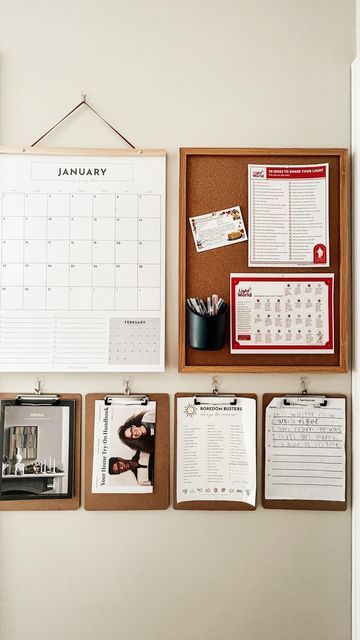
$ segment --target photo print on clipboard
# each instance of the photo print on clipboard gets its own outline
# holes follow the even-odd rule
[[[51,498],[72,498],[74,491],[74,427],[75,401],[61,400],[53,405],[40,404],[36,405],[21,404],[16,400],[1,400],[0,439],[0,447],[2,459],[2,473],[0,485],[0,500],[27,500]]]
[[[107,404],[105,400],[97,400],[95,404],[94,441],[92,488],[92,493],[153,493],[156,415],[156,402],[150,401],[144,406],[140,405],[115,403]]]

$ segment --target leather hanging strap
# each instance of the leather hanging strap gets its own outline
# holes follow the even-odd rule
[[[109,127],[125,142],[132,148],[135,149],[136,147],[129,141],[116,129],[108,122],[92,107],[87,103],[85,99],[84,99],[72,109],[62,118],[54,125],[33,143],[31,145],[32,148],[36,145],[52,131],[60,124],[78,109],[83,105],[87,107]]]

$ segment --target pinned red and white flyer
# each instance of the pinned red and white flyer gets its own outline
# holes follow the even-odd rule
[[[326,267],[330,265],[329,246],[329,164],[296,165],[249,165],[248,171],[249,243],[248,265],[252,267],[287,266],[311,266]]]
[[[304,352],[311,354],[334,354],[334,274],[303,274],[233,273],[230,278],[231,334],[231,354],[249,353],[258,354],[264,353],[293,354]]]

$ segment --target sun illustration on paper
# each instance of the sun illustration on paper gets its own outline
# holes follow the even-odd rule
[[[184,409],[184,412],[187,417],[192,417],[196,415],[197,411],[196,407],[194,406],[195,405],[190,403],[186,405]]]

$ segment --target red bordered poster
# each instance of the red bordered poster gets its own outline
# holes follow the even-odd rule
[[[311,354],[334,353],[334,315],[333,311],[334,285],[334,274],[299,274],[235,273],[230,275],[231,333],[231,353],[294,353],[305,352]]]
[[[307,266],[328,267],[330,263],[329,246],[329,164],[321,164],[285,166],[283,165],[249,165],[248,171],[249,197],[249,246],[248,265],[252,267],[276,266],[303,267]]]

